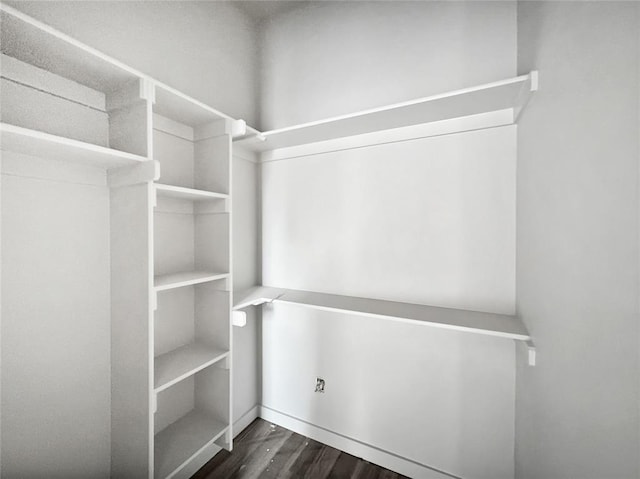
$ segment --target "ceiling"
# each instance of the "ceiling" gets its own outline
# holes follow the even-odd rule
[[[260,21],[273,16],[299,7],[312,0],[234,0],[235,4],[257,21]]]

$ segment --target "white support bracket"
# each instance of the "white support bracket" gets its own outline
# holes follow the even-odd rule
[[[522,113],[529,102],[534,92],[537,92],[539,88],[539,72],[535,70],[529,73],[529,81],[523,84],[518,94],[517,105],[514,109],[514,123],[518,122]]]
[[[152,396],[151,399],[152,405],[151,403],[152,408],[151,408],[154,414],[157,412],[158,408],[157,394],[156,392],[152,392]]]
[[[158,307],[158,295],[157,291],[153,290],[151,294],[151,308],[153,312],[157,311]]]
[[[155,181],[160,178],[160,163],[156,160],[147,160],[136,165],[110,169],[107,173],[107,183],[110,188],[126,186]]]
[[[536,364],[536,348],[532,340],[527,340],[525,343],[527,350],[528,365],[531,366],[535,366]]]
[[[245,311],[241,311],[240,310],[236,311],[232,311],[232,325],[238,327],[242,327],[246,326],[247,320],[247,316]]]

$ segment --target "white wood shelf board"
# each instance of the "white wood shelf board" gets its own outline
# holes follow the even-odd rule
[[[102,92],[108,92],[116,90],[132,80],[144,77],[144,75],[56,30],[4,4],[0,4],[0,41],[2,53]]]
[[[230,426],[207,413],[195,409],[155,435],[155,447],[154,451],[155,459],[155,477],[163,479],[171,478],[181,470],[187,463],[224,434]]]
[[[0,149],[36,157],[76,163],[108,169],[139,164],[150,160],[145,157],[96,145],[11,125],[4,123],[0,123]]]
[[[228,194],[219,193],[176,186],[155,183],[155,186],[158,196],[179,199],[195,201],[208,201],[226,199],[230,198]]]
[[[229,352],[224,350],[203,344],[193,343],[181,347],[157,357],[154,362],[154,390],[157,393],[167,388],[215,363],[228,356]]]
[[[230,275],[227,273],[222,273],[202,271],[190,271],[171,274],[155,276],[154,286],[156,291],[161,291],[213,281],[226,278]]]
[[[154,112],[160,115],[171,119],[180,123],[194,127],[200,125],[220,120],[232,118],[170,87],[159,82],[155,82],[155,103],[153,107]]]
[[[270,302],[294,304],[322,310],[347,313],[365,316],[395,320],[409,323],[425,325],[525,341],[531,339],[524,324],[516,317],[507,315],[439,307],[425,305],[355,297],[269,287],[257,287],[238,295],[238,299],[234,301],[234,310]]]
[[[520,108],[525,104],[529,94],[537,88],[537,72],[530,74],[466,89],[440,94],[327,119],[259,133],[237,140],[236,144],[254,151],[266,151],[346,137],[399,128],[508,109],[514,109],[514,122]]]

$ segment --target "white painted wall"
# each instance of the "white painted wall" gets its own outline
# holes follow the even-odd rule
[[[513,313],[515,293],[515,180],[516,127],[508,126],[474,132],[364,147],[263,164],[263,264],[265,284],[298,289],[503,313]]]
[[[263,168],[263,284],[498,312],[513,312],[515,301],[515,128],[506,128],[391,144],[264,163]],[[263,404],[269,408],[428,466],[462,477],[513,478],[515,372],[513,342],[332,313],[312,311],[293,306],[266,307],[263,322]],[[263,24],[263,123],[268,129],[507,77],[515,75],[516,15],[515,3],[331,2],[298,8]],[[328,390],[323,396],[312,393],[316,375],[324,375]]]
[[[2,181],[2,297],[2,477],[109,478],[110,466],[110,360],[109,193],[102,173],[102,186],[54,181],[10,174],[3,170]],[[61,165],[57,169],[57,173],[80,177],[94,169]],[[3,153],[3,164],[12,156],[19,163],[34,162],[32,158]]]
[[[513,313],[515,293],[515,126],[471,132],[263,163],[263,283],[274,286],[487,311]],[[277,305],[263,315],[263,404],[270,408],[460,477],[511,477],[513,473],[513,445],[515,373],[513,341],[479,338],[470,334],[435,331],[431,329]],[[332,394],[314,397],[313,388],[316,375],[324,377]]]
[[[533,68],[540,69],[541,87],[519,124],[518,144],[517,309],[533,336],[538,349],[538,363],[534,369],[519,363],[518,373],[516,439],[516,477],[523,479],[575,478],[588,479],[639,478],[640,426],[638,414],[640,368],[639,364],[638,273],[639,250],[638,225],[639,98],[640,4],[633,2],[521,2],[518,12],[519,69],[522,73]]]
[[[135,1],[96,1],[86,2],[64,1],[41,2],[37,1],[6,1],[10,5],[131,66],[229,115],[255,124],[258,116],[257,78],[258,48],[254,21],[231,2],[166,1],[161,2]]]
[[[343,2],[313,2],[262,22],[261,120],[263,130],[278,128],[475,85],[514,76],[516,68],[516,15],[515,2],[458,2],[349,1]]]

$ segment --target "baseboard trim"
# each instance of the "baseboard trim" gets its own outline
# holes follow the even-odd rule
[[[263,406],[259,406],[259,416],[263,419],[330,446],[400,474],[416,479],[462,479],[459,477],[383,450],[374,446],[312,424],[281,412]]]
[[[233,433],[234,437],[235,437],[260,416],[260,406],[256,405],[233,423]]]

